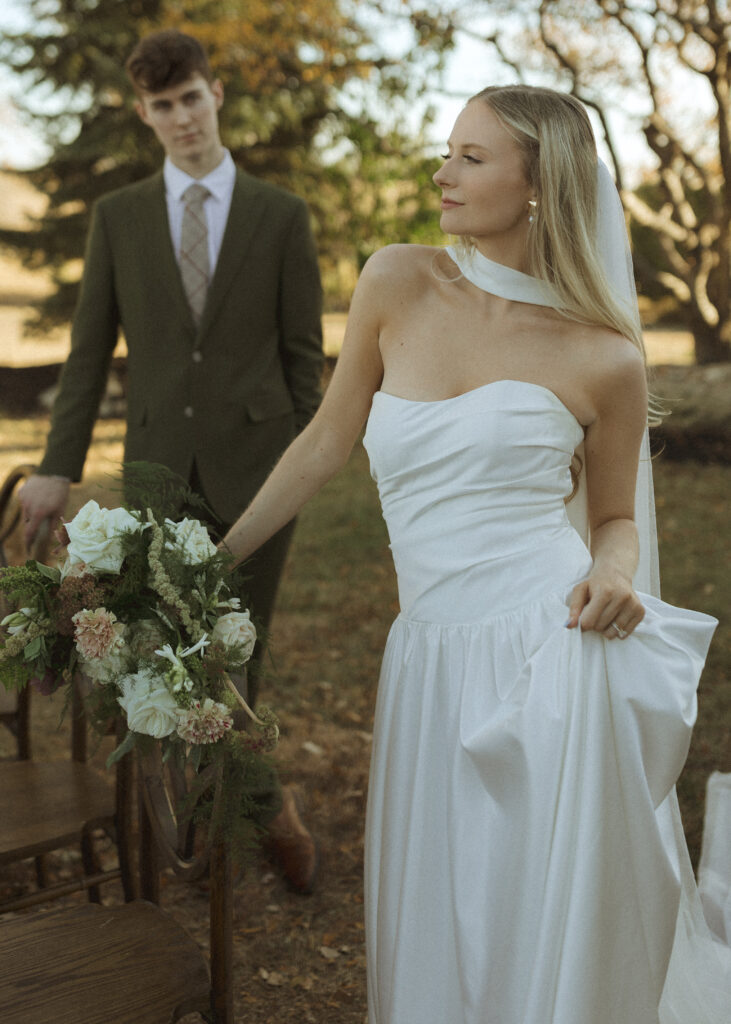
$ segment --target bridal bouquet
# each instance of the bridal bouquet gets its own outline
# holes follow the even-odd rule
[[[24,566],[0,568],[0,591],[12,611],[0,621],[0,681],[9,689],[31,684],[45,694],[70,683],[74,673],[80,671],[88,682],[87,704],[92,720],[101,727],[122,713],[128,733],[107,762],[111,763],[135,746],[160,741],[164,760],[174,757],[196,769],[220,758],[230,787],[256,789],[262,753],[276,746],[278,731],[275,715],[264,707],[254,714],[233,685],[229,673],[241,671],[252,654],[257,635],[249,613],[234,594],[226,557],[217,550],[202,522],[191,518],[172,519],[165,511],[195,499],[181,481],[182,493],[177,493],[166,470],[140,465],[136,475],[161,486],[149,488],[141,507],[104,508],[90,500],[65,527],[66,555],[59,568],[30,561]],[[243,709],[257,726],[253,732],[234,731],[234,710]],[[125,467],[125,490],[129,491],[134,468]]]

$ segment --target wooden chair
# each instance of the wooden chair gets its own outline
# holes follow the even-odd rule
[[[100,900],[100,884],[121,879],[126,900],[134,898],[137,890],[132,867],[131,844],[132,790],[132,760],[128,756],[118,762],[113,773],[104,773],[87,762],[87,727],[79,681],[75,679],[69,713],[71,717],[71,757],[65,760],[40,761],[31,759],[0,763],[0,868],[34,857],[39,888],[32,893],[0,902],[0,913],[36,905],[84,889],[94,903]],[[45,854],[73,846],[80,847],[84,875],[75,880],[49,884],[44,859]],[[104,870],[100,869],[93,836],[100,828],[113,837],[117,845],[118,865]]]
[[[17,745],[17,759],[28,760],[31,756],[30,735],[30,689],[27,687],[17,693],[7,691],[0,685],[0,722],[7,727],[14,737]]]
[[[232,949],[232,876],[230,855],[220,833],[211,833],[200,856],[186,858],[187,826],[176,821],[159,756],[149,756],[140,763],[141,802],[140,855],[143,899],[112,908],[86,905],[56,913],[21,916],[0,926],[0,1002],[3,1024],[141,1024],[169,1024],[195,1011],[214,1024],[233,1024]],[[195,880],[209,867],[211,972],[198,945],[159,906],[159,867],[166,861],[182,879]],[[196,782],[200,789],[212,783],[220,794],[221,780],[219,776]],[[171,788],[177,795],[185,788],[178,779]]]
[[[32,464],[22,464],[13,469],[0,486],[0,567],[11,565],[23,565],[29,557],[42,561],[46,560],[49,544],[48,532],[44,531],[29,551],[24,539],[22,518],[17,496],[18,489],[36,469]],[[10,693],[0,686],[0,722],[12,732],[16,741],[18,759],[28,759],[31,755],[30,718],[30,692],[27,687],[19,693]],[[8,612],[0,594],[0,619]]]
[[[20,909],[85,888],[92,900],[99,901],[101,883],[121,878],[126,896],[130,899],[135,895],[128,845],[129,829],[121,824],[121,817],[131,815],[131,760],[119,764],[114,777],[87,764],[87,729],[82,700],[77,679],[71,693],[71,757],[64,761],[36,761],[31,759],[30,687],[17,694],[9,694],[0,686],[0,721],[13,731],[17,744],[17,761],[0,763],[0,867],[34,857],[40,890],[26,896],[0,902],[0,912]],[[49,544],[47,534],[39,538],[30,549],[25,545],[21,512],[17,497],[18,488],[36,469],[31,465],[20,465],[10,472],[0,487],[0,566],[21,565],[30,557],[42,562],[47,559]],[[48,886],[44,855],[72,845],[80,846],[85,877],[77,881]],[[100,828],[119,838],[119,867],[104,871],[99,868],[94,850],[93,833]]]

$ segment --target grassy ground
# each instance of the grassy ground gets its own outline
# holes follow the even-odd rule
[[[280,752],[283,774],[304,788],[310,821],[323,846],[321,885],[311,898],[290,894],[264,857],[252,866],[236,891],[236,1020],[248,1024],[363,1024],[365,1013],[365,966],[362,906],[362,844],[372,713],[380,658],[388,627],[398,607],[385,532],[363,450],[359,446],[347,468],[301,514],[273,628],[274,659],[264,691],[281,716],[284,734]],[[726,497],[731,468],[660,462],[655,466],[665,600],[721,615],[729,600]],[[731,704],[731,628],[722,622],[703,678],[698,728],[679,788],[689,842],[695,857],[699,845],[705,780],[712,769],[731,770],[729,724]],[[85,487],[74,489],[76,506],[92,496],[103,503],[107,478],[121,454],[123,423],[107,420],[97,426]],[[46,427],[42,419],[14,420],[0,432],[0,475],[17,462],[36,459]],[[206,941],[206,891],[169,885],[164,890],[164,903],[204,945]],[[59,749],[64,733],[57,734],[58,702],[36,700],[33,710],[38,749]],[[21,889],[30,881],[30,870],[0,877],[0,886]],[[77,867],[67,855],[55,861],[58,872],[69,873]],[[0,755],[11,752],[7,737],[1,736]]]

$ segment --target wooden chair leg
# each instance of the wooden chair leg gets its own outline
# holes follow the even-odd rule
[[[94,846],[93,828],[85,826],[82,832],[81,841],[81,851],[84,874],[87,877],[100,873],[101,867]],[[93,903],[101,903],[101,898],[100,889],[98,885],[88,885],[87,891],[89,901]]]
[[[129,902],[139,896],[139,888],[135,871],[135,865],[133,825],[133,803],[135,768],[135,761],[131,754],[127,754],[118,764],[115,784],[116,790],[116,805],[115,836],[125,902]]]
[[[39,855],[34,858],[35,866],[36,878],[39,889],[46,889],[49,883],[45,855]]]
[[[140,893],[142,898],[156,904],[160,903],[160,869],[156,841],[141,791],[138,796],[139,838],[139,871]]]
[[[84,764],[87,760],[87,727],[83,696],[78,685],[74,685],[72,689],[71,712],[71,732],[72,760]]]
[[[225,842],[219,841],[212,846],[210,865],[210,946],[212,1001],[216,1024],[234,1024],[233,993],[233,907],[232,866],[230,850]]]
[[[29,760],[31,756],[30,713],[30,687],[26,686],[19,691],[17,701],[16,734],[18,750],[18,758],[21,760]]]

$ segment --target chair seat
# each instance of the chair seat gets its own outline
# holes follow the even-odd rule
[[[156,906],[141,900],[112,908],[88,904],[74,909],[39,915],[26,915],[0,924],[0,942],[4,953],[0,978],[0,1002],[3,1024],[165,1024],[193,1011],[205,1013],[210,1005],[210,980],[205,956],[191,937]]]
[[[47,762],[19,761],[3,763],[0,769],[0,865],[26,857],[36,856],[76,841],[87,822],[91,825],[112,818],[115,812],[115,799],[112,781],[87,765],[69,761]]]

